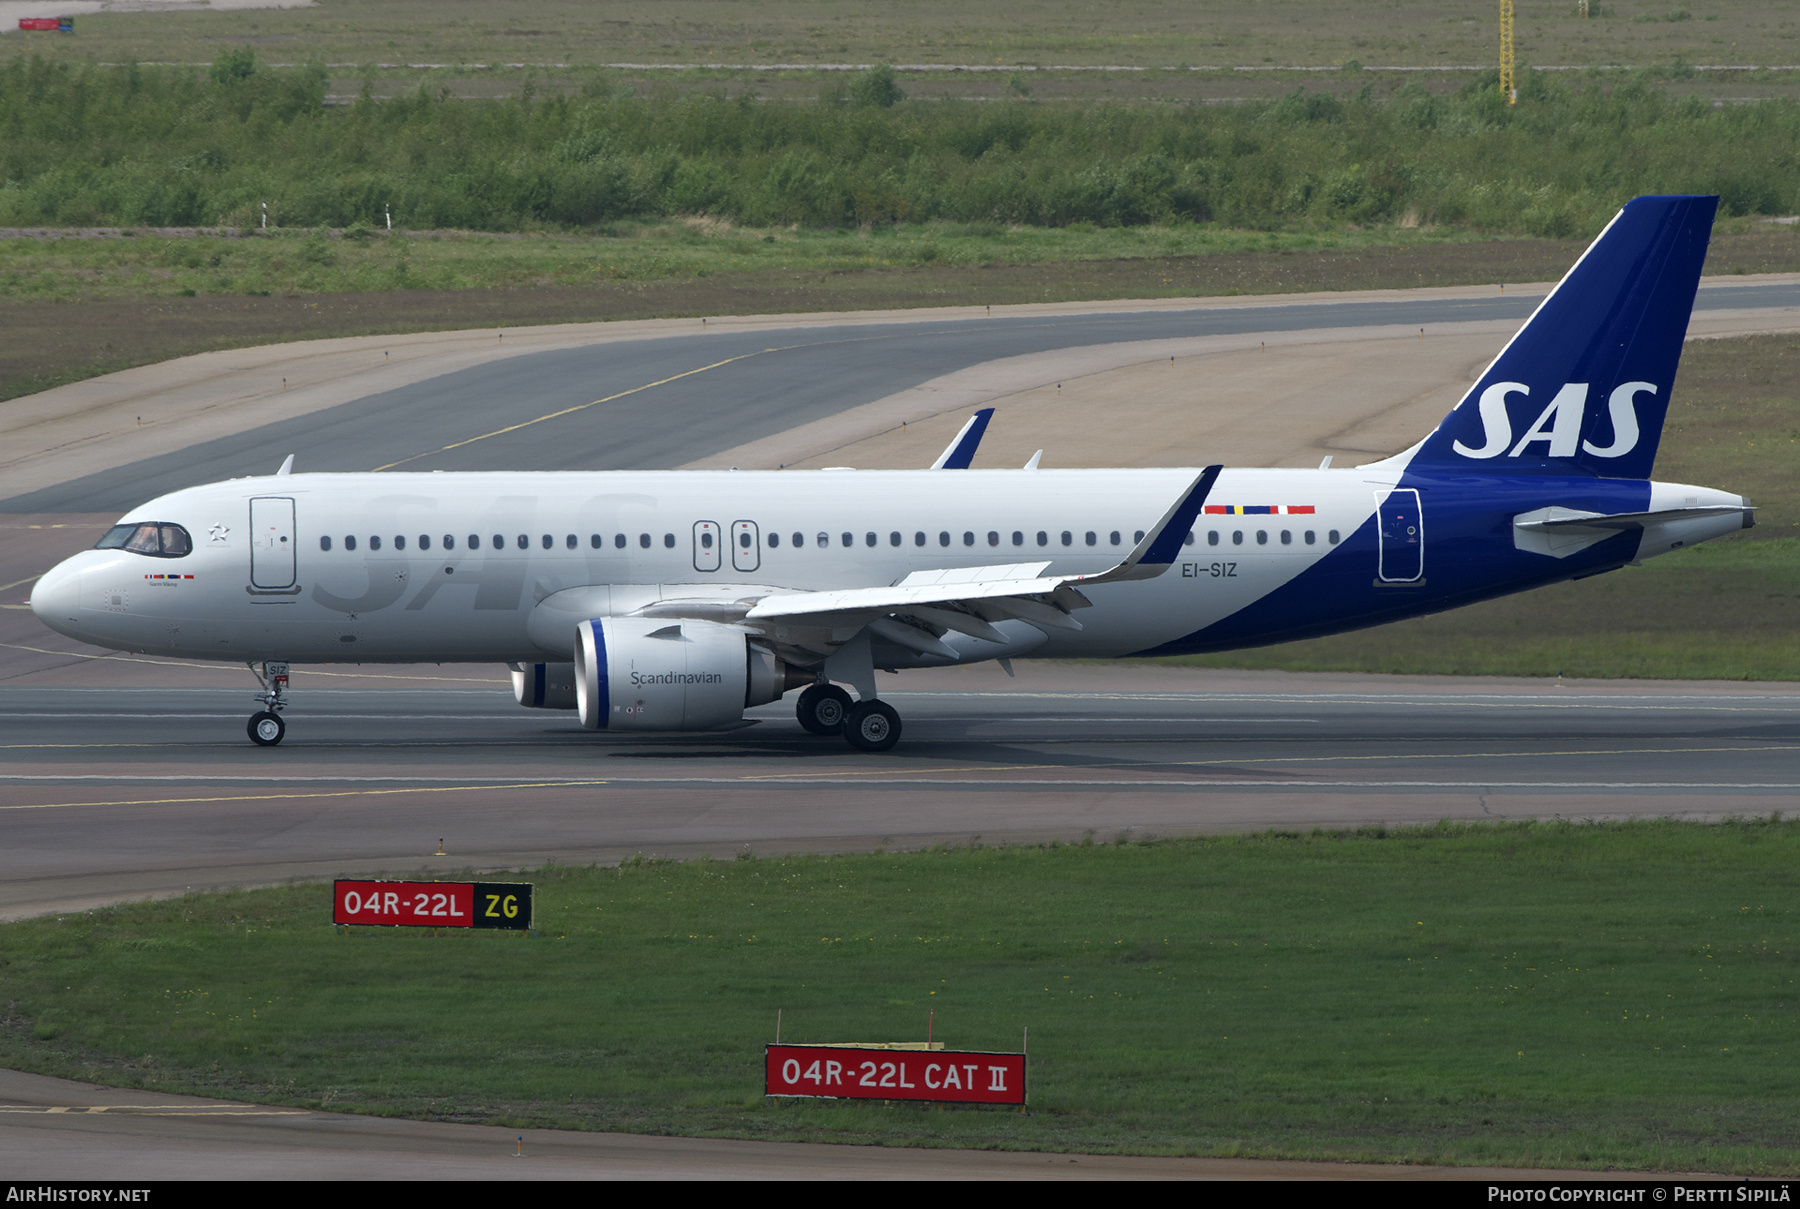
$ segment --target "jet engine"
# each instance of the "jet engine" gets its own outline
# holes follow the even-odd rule
[[[520,705],[530,708],[573,710],[578,707],[573,663],[509,664],[516,699]]]
[[[674,731],[716,729],[740,721],[746,708],[778,700],[788,689],[812,683],[815,675],[792,668],[744,630],[716,622],[625,617],[593,619],[578,624],[573,669],[576,700],[584,728],[607,730]]]

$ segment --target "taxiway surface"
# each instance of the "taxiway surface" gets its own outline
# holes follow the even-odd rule
[[[1051,314],[817,326],[799,320],[786,329],[726,330],[594,343],[492,361],[339,404],[0,498],[0,513],[123,511],[168,491],[242,475],[299,451],[304,471],[667,469],[796,430],[975,365],[1084,347],[1194,341],[1217,337],[1359,329],[1388,339],[1416,328],[1522,321],[1541,299],[1516,293],[1413,300],[1397,297],[1344,302],[1318,301],[1124,312]],[[1695,306],[1700,313],[1800,307],[1800,284],[1782,281],[1740,286],[1709,284]],[[34,482],[38,471],[20,464],[8,478]]]

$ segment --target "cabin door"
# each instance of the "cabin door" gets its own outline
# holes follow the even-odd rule
[[[1420,497],[1417,489],[1396,489],[1387,493],[1378,505],[1379,579],[1384,582],[1402,583],[1420,581],[1423,576],[1423,532]]]
[[[277,591],[294,588],[296,580],[296,563],[295,508],[293,499],[264,497],[250,499],[251,587],[258,590]]]

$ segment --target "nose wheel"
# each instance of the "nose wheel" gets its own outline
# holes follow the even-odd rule
[[[260,670],[255,663],[247,664],[264,690],[253,698],[265,707],[252,715],[247,722],[246,731],[251,741],[258,746],[271,747],[280,743],[285,735],[285,723],[278,712],[287,705],[286,692],[289,681],[289,666],[286,662],[265,661]]]
[[[279,715],[271,711],[265,710],[253,714],[248,721],[246,730],[250,739],[259,746],[273,746],[279,744],[285,735],[285,723]]]

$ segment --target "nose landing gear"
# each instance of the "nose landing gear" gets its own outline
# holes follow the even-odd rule
[[[254,663],[247,665],[263,687],[263,692],[252,698],[266,706],[249,718],[246,729],[249,739],[258,746],[276,746],[285,736],[285,723],[278,712],[287,706],[286,693],[289,681],[289,665],[284,662],[265,661],[260,672]]]

